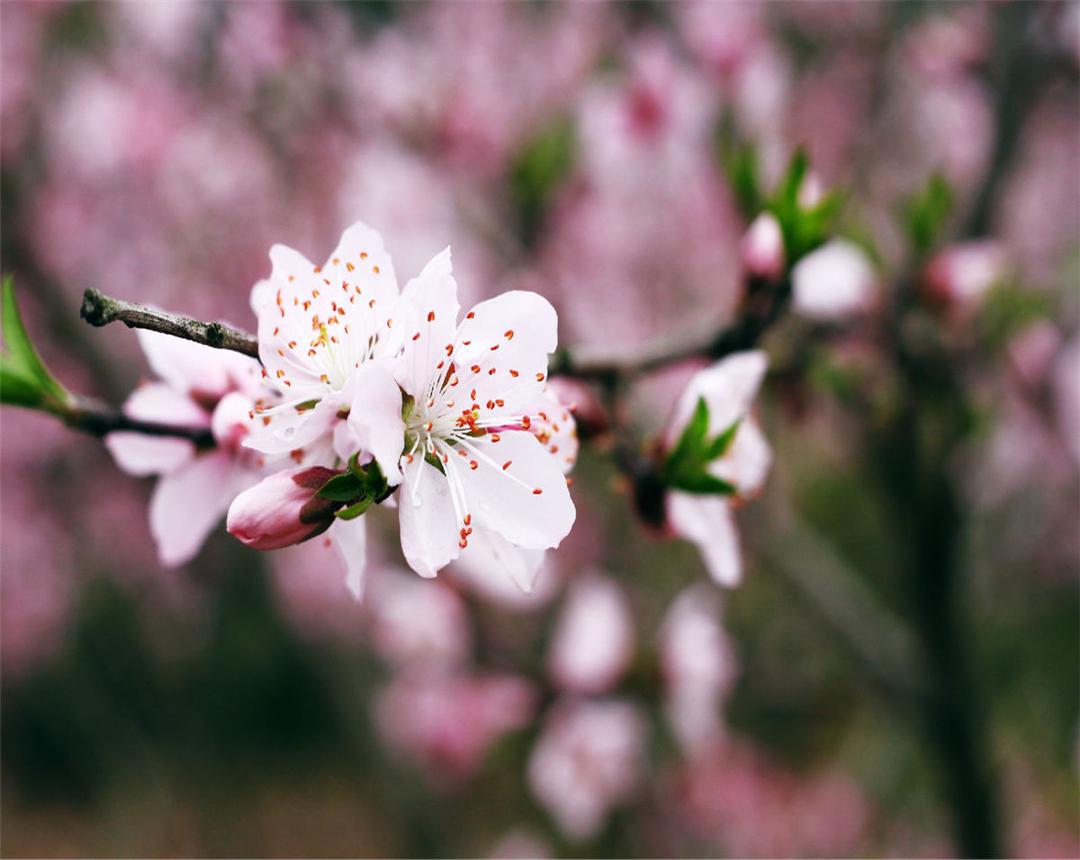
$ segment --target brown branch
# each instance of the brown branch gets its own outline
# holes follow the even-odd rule
[[[210,428],[201,428],[138,420],[103,402],[93,398],[73,395],[70,401],[55,412],[68,427],[100,438],[114,432],[133,432],[151,436],[188,439],[200,447],[211,447],[215,443]]]
[[[145,307],[135,303],[109,297],[94,289],[87,289],[84,294],[79,316],[91,325],[100,327],[115,321],[121,321],[130,328],[139,328],[166,334],[216,348],[235,351],[258,359],[258,342],[255,335],[232,327],[220,322],[205,322],[189,317]]]

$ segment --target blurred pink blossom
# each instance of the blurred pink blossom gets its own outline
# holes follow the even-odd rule
[[[566,600],[556,623],[547,661],[549,675],[561,689],[582,693],[603,693],[613,688],[633,657],[634,639],[633,619],[626,595],[613,579],[598,573],[587,573],[574,579],[569,585]]]
[[[799,856],[847,856],[860,853],[870,819],[870,809],[858,787],[842,775],[831,773],[802,777],[771,764],[749,747],[728,744],[715,748],[711,756],[694,759],[683,769],[678,794],[687,826],[732,856],[759,857]]]
[[[373,579],[367,604],[369,616],[368,628],[372,645],[382,657],[397,666],[454,666],[463,664],[470,653],[471,641],[468,618],[464,603],[455,591],[441,581],[425,582],[397,570],[383,569]]]
[[[696,584],[680,593],[665,615],[658,644],[665,685],[665,711],[677,739],[688,757],[698,754],[722,740],[725,732],[721,711],[722,704],[735,679],[736,667],[733,645],[721,622],[719,596],[707,584]]]
[[[528,681],[509,675],[485,675],[447,674],[415,671],[398,674],[380,696],[377,705],[378,726],[387,741],[421,766],[429,777],[438,784],[453,783],[472,775],[479,769],[487,752],[500,737],[525,725],[532,716],[536,703],[535,693]]]
[[[923,282],[929,298],[945,307],[951,314],[960,319],[969,318],[981,303],[990,289],[1004,278],[1007,270],[1005,253],[1000,243],[990,240],[957,244],[939,251],[928,263],[923,275]]]
[[[547,810],[563,833],[574,842],[587,840],[598,833],[612,809],[630,800],[640,783],[646,725],[642,715],[636,706],[622,700],[564,700],[546,717],[543,732],[532,753],[528,767],[528,780],[532,793]]]

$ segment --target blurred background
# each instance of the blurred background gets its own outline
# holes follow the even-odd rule
[[[130,330],[87,328],[77,316],[84,287],[250,328],[249,287],[269,272],[268,247],[281,241],[320,261],[354,219],[382,231],[402,282],[449,243],[464,304],[509,288],[537,289],[559,308],[561,344],[606,355],[731,320],[741,299],[739,153],[753,152],[767,185],[803,145],[818,183],[846,193],[840,230],[873,260],[878,302],[845,321],[786,316],[764,342],[773,362],[759,408],[776,460],[764,496],[740,510],[746,581],[730,592],[712,587],[694,548],[640,522],[600,435],[584,446],[573,480],[579,521],[529,597],[464,567],[427,582],[403,570],[392,512],[377,511],[368,601],[357,606],[316,546],[260,556],[220,532],[182,569],[159,565],[145,518],[151,482],[121,475],[102,445],[32,411],[3,410],[0,569],[2,852],[8,856],[914,856],[986,851],[1034,857],[1078,855],[1080,342],[1077,338],[1080,205],[1080,5],[1061,3],[211,3],[207,2],[9,3],[0,4],[0,266],[13,277],[28,329],[55,375],[70,389],[120,403],[150,372]],[[674,367],[635,386],[626,416],[639,440],[656,433],[693,368]],[[938,235],[921,239],[909,213],[931,178],[949,207]],[[929,344],[916,374],[889,347],[895,334]]]

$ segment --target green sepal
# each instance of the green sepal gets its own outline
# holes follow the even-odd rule
[[[374,502],[374,498],[370,496],[366,496],[359,501],[336,512],[337,517],[344,520],[351,520],[363,515]]]
[[[319,497],[333,501],[350,502],[363,494],[364,487],[354,473],[348,472],[334,477],[327,481],[316,493]]]
[[[713,438],[708,438],[709,412],[704,398],[699,398],[692,415],[677,443],[662,464],[661,474],[665,484],[669,487],[697,494],[733,495],[737,490],[735,486],[710,474],[708,469],[712,462],[727,453],[737,434],[742,419],[736,420]]]
[[[914,251],[920,256],[925,256],[938,244],[939,238],[953,207],[953,192],[947,180],[940,173],[933,173],[919,193],[907,202],[903,212],[903,218],[908,237]]]
[[[764,208],[775,216],[781,229],[786,257],[789,267],[824,243],[829,238],[834,223],[845,201],[844,195],[835,190],[824,193],[815,205],[805,209],[799,202],[799,195],[809,169],[809,163],[805,150],[799,149],[794,155],[784,176],[772,197],[767,201]]]
[[[62,413],[72,397],[55,379],[47,369],[34,348],[25,329],[15,299],[12,278],[6,275],[2,283],[2,320],[3,348],[0,352],[0,403],[40,409],[58,414]]]

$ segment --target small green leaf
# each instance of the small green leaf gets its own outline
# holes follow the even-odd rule
[[[935,173],[929,179],[921,191],[908,201],[904,213],[905,226],[913,249],[921,256],[928,254],[937,244],[943,228],[952,210],[953,204],[953,193],[947,181],[941,174]]]
[[[364,489],[359,479],[351,472],[335,476],[328,481],[316,492],[319,497],[333,501],[350,502],[364,494]]]
[[[0,402],[16,405],[42,409],[59,414],[70,400],[70,395],[51,375],[39,357],[31,342],[21,319],[15,299],[12,278],[6,275],[2,283],[2,318],[3,350],[0,354]]]
[[[353,504],[336,512],[337,517],[344,520],[352,520],[364,514],[374,501],[373,497],[368,496]]]

